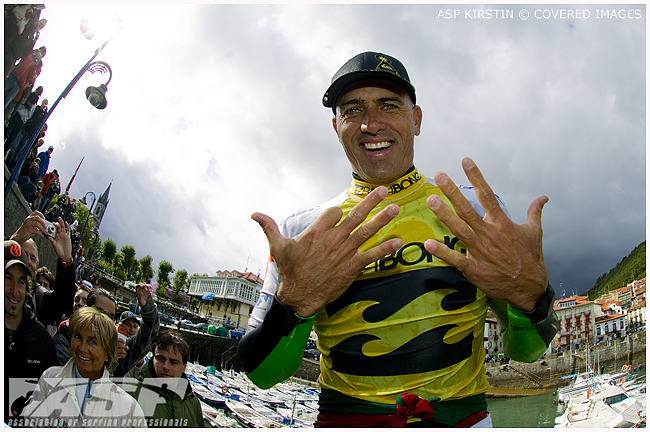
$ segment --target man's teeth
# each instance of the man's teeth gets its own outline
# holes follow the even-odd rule
[[[378,143],[365,143],[365,149],[368,150],[372,150],[384,148],[387,148],[391,146],[391,142],[380,142]]]

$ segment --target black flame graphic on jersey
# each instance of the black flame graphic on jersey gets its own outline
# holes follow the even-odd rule
[[[458,325],[451,323],[433,328],[408,341],[390,353],[373,357],[364,355],[362,349],[364,344],[380,338],[370,334],[359,334],[348,338],[331,347],[329,355],[332,360],[331,370],[344,374],[364,376],[390,376],[429,372],[445,368],[470,357],[472,353],[472,343],[474,338],[472,332],[459,341],[451,344],[444,342],[445,334]],[[370,323],[383,321],[419,297],[433,290],[450,289],[455,290],[442,298],[440,305],[444,311],[455,311],[476,301],[476,287],[466,280],[458,270],[448,267],[439,267],[408,272],[386,277],[357,281],[338,299],[324,309],[330,317],[349,305],[363,301],[378,302],[365,309],[362,315],[364,321]]]

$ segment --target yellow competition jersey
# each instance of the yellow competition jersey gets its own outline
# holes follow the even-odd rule
[[[314,329],[318,336],[318,347],[321,352],[319,383],[323,389],[332,389],[345,395],[375,403],[394,404],[400,393],[409,392],[426,399],[437,397],[443,400],[457,399],[483,393],[488,389],[484,368],[483,334],[488,300],[485,294],[467,281],[461,272],[428,253],[424,248],[424,241],[433,238],[464,254],[464,246],[435,215],[427,206],[427,197],[437,193],[446,204],[450,203],[433,181],[413,170],[389,187],[389,196],[368,216],[368,220],[388,205],[394,203],[400,207],[399,215],[359,249],[367,250],[388,239],[397,237],[403,239],[403,247],[398,251],[368,266],[341,297],[318,312],[314,321]],[[345,217],[375,186],[355,179],[347,190],[333,200],[319,207],[293,215],[283,222],[281,229],[285,237],[293,237],[306,228],[327,208],[336,205],[342,209]],[[265,313],[264,301],[277,291],[279,280],[275,263],[270,263],[260,300],[251,317],[252,328],[261,322]],[[460,188],[482,217],[484,212],[471,188]]]

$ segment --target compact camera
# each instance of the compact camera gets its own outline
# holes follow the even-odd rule
[[[46,226],[46,230],[45,234],[53,238],[57,235],[56,234],[57,230],[55,225],[52,223],[46,220],[45,222]]]

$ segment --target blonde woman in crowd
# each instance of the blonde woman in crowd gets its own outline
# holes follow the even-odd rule
[[[85,307],[74,312],[70,319],[71,350],[72,358],[63,366],[52,367],[45,371],[39,380],[30,403],[25,409],[25,425],[32,427],[147,427],[142,410],[136,400],[110,380],[107,366],[116,361],[117,339],[117,331],[113,321],[95,308]]]

